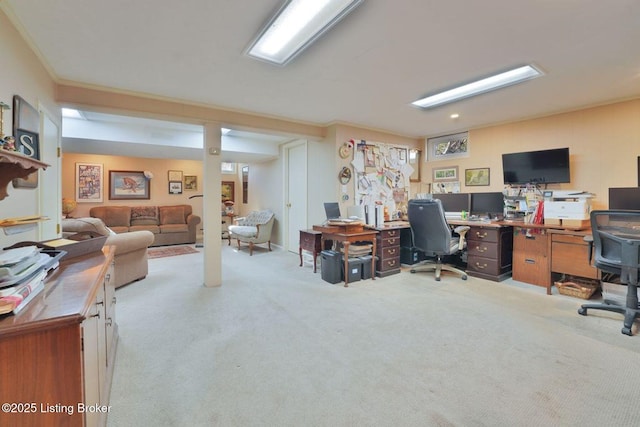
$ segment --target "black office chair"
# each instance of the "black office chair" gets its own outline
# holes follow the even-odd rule
[[[639,311],[637,290],[638,280],[638,271],[640,267],[640,211],[600,210],[591,212],[590,218],[592,230],[595,258],[594,265],[602,271],[620,275],[620,282],[627,285],[626,303],[624,306],[608,300],[603,303],[597,303],[583,304],[577,312],[582,315],[587,315],[587,309],[599,309],[624,314],[624,324],[621,333],[632,336],[631,329],[635,319],[639,317]]]
[[[467,280],[467,273],[448,264],[443,264],[442,257],[455,254],[465,248],[465,234],[471,228],[467,226],[458,226],[452,230],[459,235],[453,237],[451,228],[447,222],[443,208],[440,200],[412,199],[408,205],[408,214],[414,247],[423,252],[429,257],[435,257],[411,269],[411,273],[422,271],[435,271],[435,280],[440,281],[442,270],[459,274],[463,280]]]

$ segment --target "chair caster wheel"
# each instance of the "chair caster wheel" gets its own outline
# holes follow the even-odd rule
[[[412,273],[416,273],[416,271],[417,270],[413,269],[409,271]]]
[[[436,281],[440,281],[442,279],[440,277],[436,277],[435,279]]]
[[[632,336],[632,333],[631,328],[624,327],[621,329],[621,333],[630,336]]]
[[[462,276],[461,275],[462,280],[467,280],[468,276],[466,275]]]
[[[585,316],[587,315],[587,309],[582,307],[578,309],[578,314]]]

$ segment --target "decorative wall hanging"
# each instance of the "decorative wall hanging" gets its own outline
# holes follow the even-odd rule
[[[235,202],[235,196],[234,198],[235,192],[235,187],[234,189],[235,183],[232,181],[223,181],[222,184],[221,190],[221,194],[222,202],[230,201]]]
[[[178,170],[169,170],[168,173],[168,181],[179,181],[181,182],[183,178],[183,172]]]
[[[465,169],[465,186],[490,186],[490,168],[476,168],[474,169]]]
[[[111,170],[109,173],[109,199],[114,200],[150,199],[150,182],[144,175],[144,171],[117,171]]]
[[[457,165],[452,167],[440,168],[433,168],[433,182],[440,181],[459,181],[458,174],[458,169]]]
[[[352,139],[347,142],[344,142],[340,148],[339,149],[339,154],[341,158],[345,159],[351,156],[353,148],[355,144],[354,140]]]
[[[339,179],[340,183],[344,185],[348,183],[351,179],[352,176],[351,169],[347,167],[343,167],[340,173],[339,174]]]
[[[75,201],[83,203],[103,203],[103,164],[83,163],[76,163],[76,196]]]
[[[465,157],[469,157],[469,149],[468,132],[463,132],[461,133],[431,138],[427,139],[427,160],[432,161],[443,160],[447,159]]]
[[[184,178],[184,190],[187,191],[193,191],[197,190],[197,176],[195,175],[185,175]]]
[[[169,184],[169,194],[182,194],[182,181],[170,181]]]
[[[40,117],[38,110],[37,110],[18,95],[14,95],[13,100],[13,131],[15,150],[22,154],[40,161],[39,139]],[[25,178],[17,178],[12,181],[14,188],[37,188],[38,182],[38,173],[34,172]]]

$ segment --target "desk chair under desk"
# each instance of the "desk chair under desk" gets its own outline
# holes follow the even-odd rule
[[[587,309],[599,309],[624,314],[624,323],[621,333],[631,336],[633,323],[640,315],[637,292],[638,278],[638,272],[640,268],[640,211],[630,211],[610,210],[608,211],[592,211],[590,215],[595,255],[595,266],[603,271],[620,275],[620,282],[627,285],[626,305],[622,306],[606,300],[604,304],[583,304],[577,312],[582,315],[587,315]]]

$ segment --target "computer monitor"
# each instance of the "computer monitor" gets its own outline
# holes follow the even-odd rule
[[[493,218],[504,213],[504,197],[502,192],[483,192],[481,193],[471,193],[471,210],[470,208],[471,215]]]
[[[620,187],[616,188],[609,188],[609,209],[614,210],[640,210],[640,187]]]
[[[445,212],[460,212],[464,211],[469,212],[470,210],[470,193],[433,193],[432,196],[433,199],[439,199],[442,205]]]
[[[338,202],[324,202],[324,207],[326,215],[327,220],[336,219],[340,218],[341,216],[339,204]]]

